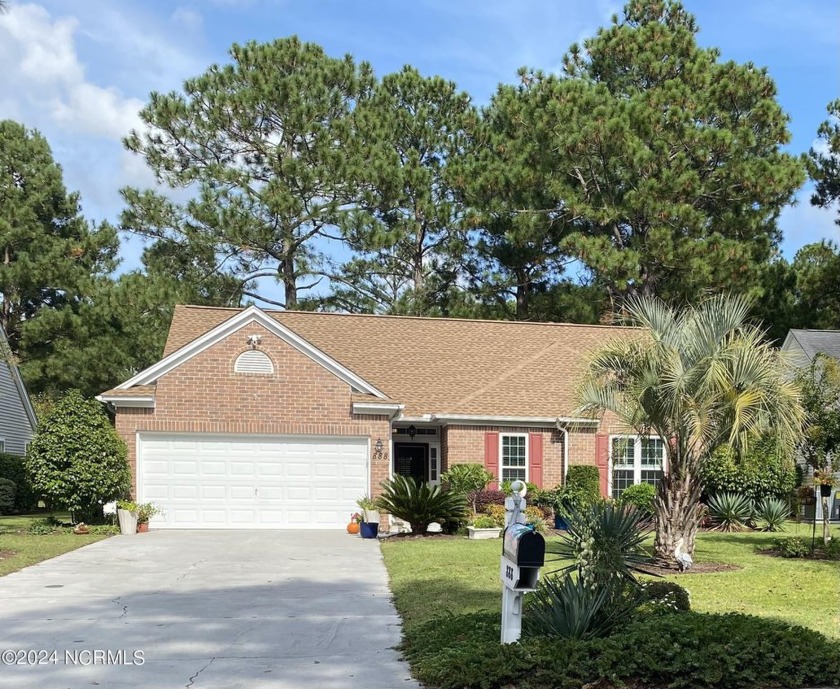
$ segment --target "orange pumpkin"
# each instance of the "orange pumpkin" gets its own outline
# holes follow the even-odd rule
[[[354,521],[347,524],[346,530],[350,534],[358,534],[360,529],[359,523]]]

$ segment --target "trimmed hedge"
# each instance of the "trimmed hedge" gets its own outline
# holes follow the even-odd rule
[[[499,644],[499,614],[483,613],[439,618],[413,628],[401,647],[413,668],[415,677],[430,687],[442,689],[497,689],[505,686],[520,689],[579,689],[587,684],[604,680],[656,689],[755,689],[772,686],[783,687],[829,686],[840,682],[840,644],[814,631],[774,620],[739,614],[707,614],[685,613],[642,617],[610,637],[588,641],[533,639],[510,645]]]
[[[12,512],[15,504],[16,484],[12,480],[4,478],[0,478],[0,514],[8,514]]]
[[[24,457],[7,453],[0,453],[0,477],[13,481],[17,487],[16,491],[14,509],[20,512],[25,512],[36,506],[38,496],[31,485],[25,469]]]
[[[588,503],[593,503],[601,499],[600,484],[600,475],[598,467],[591,465],[573,465],[568,468],[566,479],[566,486],[579,489]]]

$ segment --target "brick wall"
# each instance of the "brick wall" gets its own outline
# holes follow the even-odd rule
[[[551,488],[562,482],[564,474],[563,432],[555,429],[525,427],[469,426],[448,425],[442,431],[442,450],[443,462],[447,467],[459,463],[484,463],[485,447],[485,434],[489,432],[510,433],[540,433],[543,437],[543,487]]]
[[[387,448],[391,425],[386,416],[359,416],[352,414],[350,386],[258,324],[252,323],[229,336],[160,378],[156,384],[156,409],[118,408],[115,428],[127,443],[134,482],[136,470],[136,433],[144,431],[211,433],[246,433],[272,435],[348,435],[369,437],[371,448],[379,437]],[[261,349],[274,363],[273,375],[234,374],[234,361],[247,348],[248,335],[262,335]],[[379,491],[379,484],[388,477],[390,458],[386,452],[381,460],[371,459],[371,486],[375,494]]]

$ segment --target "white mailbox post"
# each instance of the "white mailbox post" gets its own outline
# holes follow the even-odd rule
[[[505,499],[506,515],[506,525],[503,541],[503,550],[500,569],[500,575],[503,585],[501,636],[501,643],[516,643],[521,635],[524,594],[536,590],[540,570],[544,563],[545,542],[543,537],[526,524],[524,513],[526,505],[525,497],[526,487],[523,481],[514,481],[512,485],[513,495]]]

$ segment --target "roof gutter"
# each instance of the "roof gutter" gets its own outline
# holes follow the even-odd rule
[[[544,426],[551,427],[556,425],[558,417],[498,416],[457,414],[432,414],[431,421],[439,423],[443,425],[494,425],[517,426]]]
[[[404,408],[404,404],[392,403],[353,402],[352,407],[353,413],[361,415],[381,415],[388,416],[391,420],[400,414]]]
[[[114,396],[98,395],[94,398],[106,404],[116,407],[151,408],[155,408],[155,398],[152,396]]]

